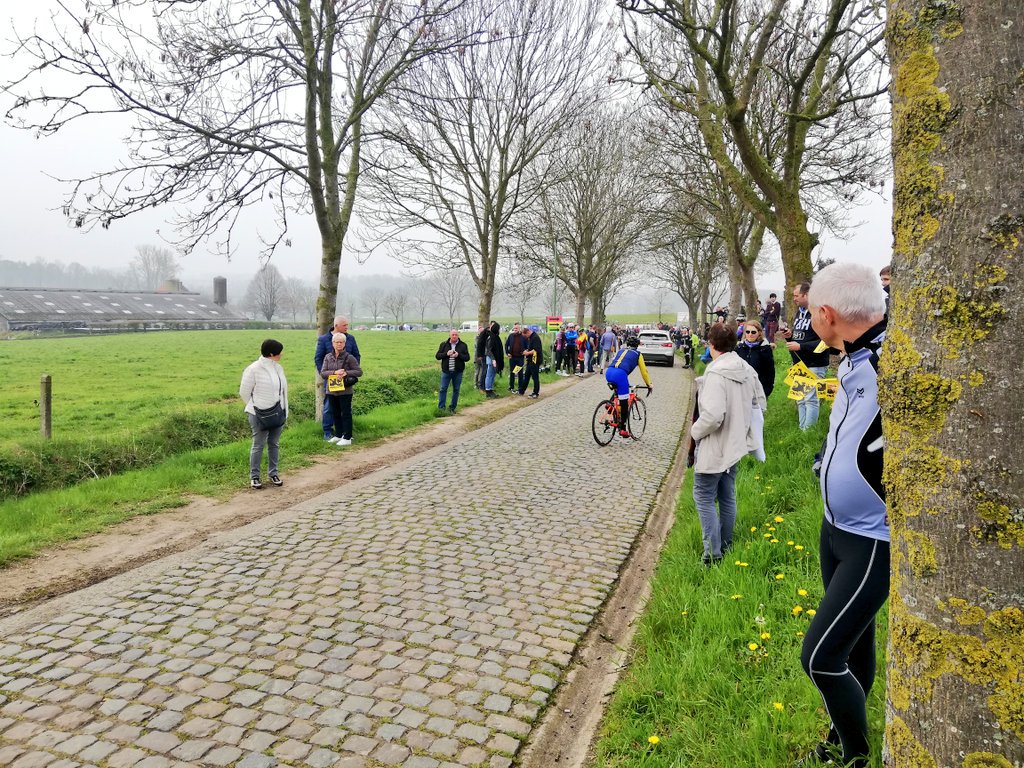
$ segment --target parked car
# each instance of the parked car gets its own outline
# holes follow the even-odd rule
[[[391,329],[388,324],[377,323],[379,324],[375,324],[371,330],[376,331],[386,331]]]
[[[656,330],[641,330],[638,335],[640,344],[638,349],[643,356],[646,362],[658,362],[666,364],[671,368],[674,364],[674,348],[668,331]]]
[[[459,330],[461,334],[473,333],[474,334],[480,330],[478,321],[464,321],[461,325]]]

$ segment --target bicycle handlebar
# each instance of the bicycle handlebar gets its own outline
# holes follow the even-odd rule
[[[652,391],[652,387],[644,385],[636,385],[632,387],[633,391],[642,389],[646,390],[649,395]]]

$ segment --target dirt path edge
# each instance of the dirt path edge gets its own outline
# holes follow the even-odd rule
[[[575,653],[570,670],[560,685],[539,726],[534,729],[517,762],[520,768],[585,768],[593,763],[597,734],[604,717],[607,703],[621,674],[626,668],[637,623],[647,604],[651,593],[650,580],[668,535],[675,521],[675,510],[679,493],[686,476],[686,432],[680,438],[672,465],[655,501],[654,508],[634,543],[632,552],[621,568],[619,580],[596,621],[591,626]],[[692,410],[692,381],[686,412]]]

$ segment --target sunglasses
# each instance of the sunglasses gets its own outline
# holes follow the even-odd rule
[[[758,335],[760,331],[754,330],[746,330],[743,332],[747,335]]]

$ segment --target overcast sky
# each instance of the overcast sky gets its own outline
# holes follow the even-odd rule
[[[54,136],[38,139],[32,134],[0,123],[0,161],[5,183],[0,184],[0,257],[20,261],[40,259],[67,262],[76,261],[87,267],[120,267],[129,262],[139,244],[162,244],[161,233],[169,234],[172,210],[157,210],[115,223],[108,231],[96,228],[86,233],[70,227],[60,210],[67,186],[53,179],[109,168],[125,155],[122,139],[130,131],[131,121],[119,116],[84,121]],[[891,185],[887,185],[885,198],[865,198],[866,204],[852,212],[849,222],[859,224],[848,242],[823,236],[822,253],[829,258],[858,260],[877,268],[889,262],[891,247]],[[183,260],[183,275],[249,275],[258,268],[259,222],[254,218],[236,230],[234,238],[239,248],[229,264],[223,257],[197,250]],[[313,217],[290,216],[291,248],[281,247],[273,259],[282,272],[315,282],[319,275],[320,245]],[[0,18],[9,19],[19,29],[30,27],[35,19],[46,19],[55,2],[50,0],[16,3],[4,0]],[[348,253],[343,258],[342,274],[400,273],[400,265],[383,254],[373,256],[361,266]],[[783,279],[776,255],[774,268],[760,270],[759,286],[782,287]],[[15,74],[9,57],[0,57],[0,81],[7,81]],[[1,115],[10,107],[9,99],[0,94]]]

